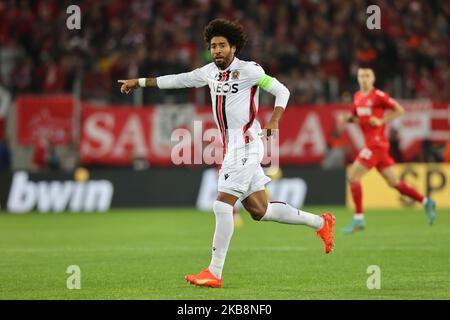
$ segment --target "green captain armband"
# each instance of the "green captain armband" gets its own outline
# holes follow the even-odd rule
[[[273,78],[272,77],[267,75],[263,75],[258,82],[258,86],[262,88],[263,90],[267,91],[271,85],[273,80]]]

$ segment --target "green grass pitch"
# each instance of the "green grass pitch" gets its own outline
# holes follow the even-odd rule
[[[184,274],[197,273],[209,264],[215,215],[190,209],[165,209],[113,210],[107,213],[83,214],[78,213],[13,215],[0,213],[0,299],[450,299],[450,215],[443,210],[439,212],[434,226],[430,227],[423,212],[419,210],[371,211],[366,213],[367,230],[351,236],[342,236],[339,231],[352,219],[350,210],[336,206],[332,210],[336,216],[336,247],[333,253],[325,256],[321,240],[308,227],[277,224],[270,222],[254,222],[244,212],[244,226],[235,230],[224,271],[223,289],[216,289],[195,287],[185,282]],[[78,265],[81,270],[81,290],[69,290],[66,286],[68,265]],[[366,283],[369,276],[366,269],[371,265],[379,265],[381,272],[381,289],[368,290]],[[324,208],[310,207],[305,209],[318,213],[325,212]]]

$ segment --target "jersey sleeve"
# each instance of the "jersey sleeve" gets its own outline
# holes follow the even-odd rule
[[[247,68],[248,75],[251,86],[258,85],[260,80],[265,74],[265,72],[263,68],[258,64],[254,62],[250,62],[248,67]]]
[[[258,85],[262,89],[270,93],[275,96],[275,106],[286,108],[289,99],[290,93],[288,89],[281,83],[275,78],[270,76],[265,73],[262,67],[255,63],[251,63],[253,64],[250,69],[249,76],[251,81],[251,85]]]
[[[156,78],[158,88],[163,89],[168,89],[189,88],[193,87],[197,88],[202,87],[208,84],[207,79],[206,66],[201,68],[196,69],[190,72],[161,76]]]
[[[377,94],[381,102],[384,109],[392,110],[395,108],[396,102],[390,95],[382,91],[377,91]]]

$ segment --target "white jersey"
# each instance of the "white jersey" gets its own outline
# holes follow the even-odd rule
[[[235,58],[226,70],[221,70],[213,62],[190,72],[173,75],[162,76],[157,78],[157,86],[162,89],[194,87],[202,87],[208,85],[210,89],[214,119],[220,131],[225,153],[229,150],[236,150],[256,140],[261,131],[261,127],[256,118],[259,106],[259,86],[277,96],[275,106],[286,107],[290,92],[274,78],[267,76],[261,66],[255,62],[245,61]]]

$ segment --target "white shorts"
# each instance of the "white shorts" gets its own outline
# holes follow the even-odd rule
[[[227,153],[222,164],[221,170],[219,172],[218,187],[218,191],[234,195],[235,196],[242,200],[246,198],[254,192],[264,190],[267,183],[272,180],[266,176],[260,164],[264,155],[264,147],[262,141],[259,139],[256,140],[237,150],[230,148],[232,152]]]

